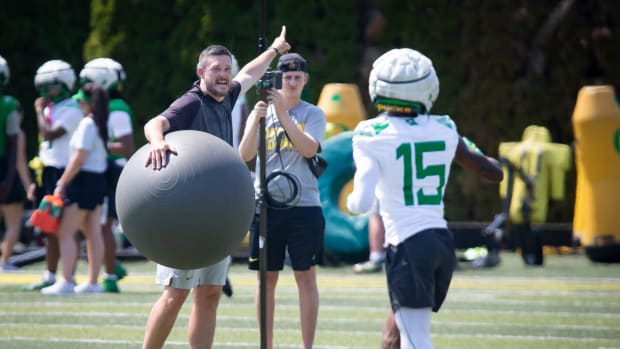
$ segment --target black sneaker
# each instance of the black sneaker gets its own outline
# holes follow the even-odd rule
[[[228,277],[227,276],[225,284],[223,287],[222,291],[226,296],[230,298],[232,297],[233,293],[232,287]]]

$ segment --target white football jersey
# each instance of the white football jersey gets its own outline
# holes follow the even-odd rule
[[[71,154],[69,144],[71,138],[73,133],[77,128],[84,116],[77,101],[71,98],[65,100],[53,105],[45,107],[44,111],[47,121],[51,127],[61,126],[65,131],[65,134],[53,140],[45,140],[40,143],[39,156],[44,165],[60,168],[64,168],[69,164]]]
[[[429,228],[446,228],[447,223],[444,217],[444,209],[443,198],[450,173],[450,169],[460,137],[455,124],[449,116],[425,115],[414,117],[390,117],[381,113],[378,117],[360,122],[354,131],[353,142],[353,155],[357,169],[354,180],[354,189],[349,198],[347,205],[350,210],[358,213],[367,212],[372,206],[375,195],[379,202],[380,210],[386,229],[386,244],[396,245],[416,233]]]

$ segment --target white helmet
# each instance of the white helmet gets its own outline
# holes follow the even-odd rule
[[[70,91],[73,89],[76,78],[75,73],[71,65],[64,61],[60,60],[50,60],[45,63],[37,70],[34,81],[36,87],[38,88],[43,85],[50,84],[62,84]]]
[[[1,55],[0,57],[0,85],[5,85],[8,83],[10,76],[10,70],[7,62]]]
[[[114,87],[119,83],[125,80],[126,76],[123,66],[118,62],[110,58],[97,58],[88,62],[81,71],[79,75],[82,83],[87,82],[94,82],[109,90]]]
[[[400,49],[392,49],[378,58],[373,64],[373,68],[369,77],[369,92],[372,103],[375,103],[378,97],[405,101],[422,103],[425,107],[427,112],[429,112],[439,93],[439,81],[430,59],[419,52],[415,50],[406,48]]]

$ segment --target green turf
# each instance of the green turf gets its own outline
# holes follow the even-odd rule
[[[442,310],[433,316],[432,337],[436,348],[465,349],[493,348],[572,349],[590,348],[620,349],[620,265],[593,264],[583,254],[546,256],[544,267],[527,267],[514,253],[503,253],[501,266],[491,269],[481,270],[461,269],[456,272],[450,292]],[[154,284],[154,264],[147,262],[126,262],[130,275],[119,283],[123,293],[91,296],[45,297],[35,293],[21,291],[21,285],[39,279],[43,267],[42,263],[26,266],[20,274],[0,274],[0,348],[68,348],[108,349],[140,347],[146,317],[161,288]],[[380,337],[388,307],[384,274],[354,275],[349,265],[337,267],[321,267],[318,272],[321,301],[315,349],[380,348]],[[234,291],[233,298],[221,298],[214,348],[259,348],[259,333],[256,326],[254,302],[255,273],[248,271],[242,263],[234,263],[230,275]],[[282,274],[277,292],[275,348],[300,348],[297,292],[291,272],[288,268]],[[187,325],[191,303],[188,299],[166,344],[166,348],[187,348]],[[78,269],[78,279],[83,278],[86,271],[85,264],[81,262]]]

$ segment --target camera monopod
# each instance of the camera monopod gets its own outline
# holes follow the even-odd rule
[[[267,299],[266,294],[267,288],[266,283],[267,255],[267,242],[266,238],[267,216],[267,207],[266,196],[267,192],[266,185],[266,123],[265,118],[261,118],[259,122],[259,151],[258,156],[260,164],[259,177],[259,186],[260,188],[258,196],[259,220],[259,280],[260,285],[259,294],[260,313],[259,317],[260,327],[260,349],[267,349]],[[259,54],[265,51],[266,47],[265,38],[265,23],[266,19],[265,12],[265,0],[260,0],[259,9],[259,29],[258,46]]]

